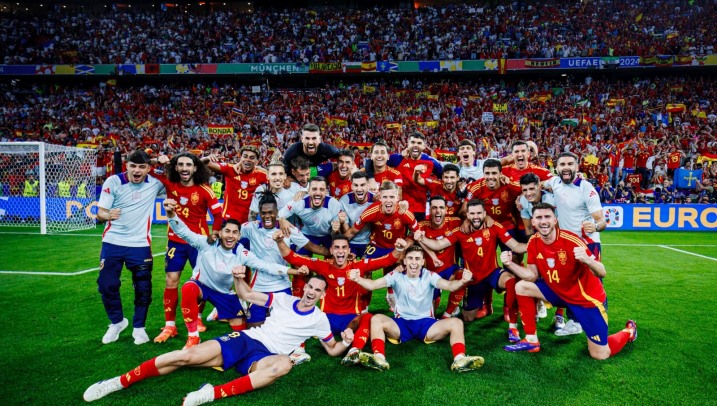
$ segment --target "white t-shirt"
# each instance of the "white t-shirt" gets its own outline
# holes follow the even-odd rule
[[[553,177],[544,183],[552,188],[557,212],[558,220],[560,228],[570,231],[584,238],[585,236],[582,230],[582,222],[587,221],[594,222],[591,213],[602,210],[599,196],[594,187],[589,182],[578,177],[572,182],[568,184],[563,183],[559,177]],[[600,232],[587,234],[588,238],[597,243],[600,243]]]
[[[396,316],[408,320],[416,320],[426,318],[434,318],[433,299],[433,292],[440,277],[437,273],[431,272],[424,268],[418,278],[410,278],[404,273],[391,272],[384,276],[388,287],[393,287],[396,298]]]

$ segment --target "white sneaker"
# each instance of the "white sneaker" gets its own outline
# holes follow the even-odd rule
[[[460,307],[456,307],[456,308],[451,314],[444,312],[441,318],[444,319],[455,317],[460,313]]]
[[[395,294],[387,294],[386,297],[387,302],[389,306],[389,309],[390,311],[395,313],[396,301],[396,299]]]
[[[192,406],[201,405],[207,403],[213,402],[214,398],[214,387],[210,384],[206,384],[198,390],[193,392],[188,393],[184,399],[183,406]]]
[[[571,319],[565,325],[562,329],[556,330],[555,334],[558,336],[565,336],[579,334],[583,332],[583,330],[580,324]]]
[[[214,308],[205,319],[207,321],[216,321],[218,318],[218,312],[217,308]]]
[[[134,328],[133,331],[132,335],[134,339],[134,344],[139,345],[149,342],[149,336],[148,336],[144,327],[140,328]]]
[[[291,361],[294,366],[307,362],[311,360],[311,356],[307,353],[306,353],[305,349],[301,347],[297,347],[289,356]]]
[[[542,300],[538,300],[537,307],[537,317],[542,319],[543,318],[547,317],[547,310],[545,305],[543,301]]]
[[[119,376],[106,380],[98,382],[92,385],[85,391],[83,395],[83,399],[87,402],[91,402],[99,399],[111,393],[124,389],[120,382],[120,377]]]
[[[125,317],[121,322],[114,324],[110,324],[107,331],[102,339],[102,344],[108,344],[114,342],[118,339],[119,335],[128,325],[128,321]]]

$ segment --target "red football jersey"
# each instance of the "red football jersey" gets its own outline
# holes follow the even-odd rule
[[[675,151],[675,152],[670,153],[668,157],[667,166],[668,169],[678,169],[680,166],[681,160],[681,156],[680,152]]]
[[[341,179],[338,171],[334,171],[329,175],[327,179],[329,183],[329,195],[332,196],[338,200],[343,196],[351,192],[351,188],[352,182],[350,177],[347,179]]]
[[[441,227],[437,229],[431,227],[430,220],[425,220],[419,223],[421,229],[425,234],[426,237],[431,239],[440,240],[456,233],[458,233],[462,220],[456,217],[446,217]],[[435,253],[439,260],[443,262],[442,267],[437,267],[431,257],[425,254],[426,262],[426,268],[433,272],[440,272],[450,267],[455,264],[455,245],[451,244],[448,248],[435,252]]]
[[[444,187],[443,181],[431,178],[429,178],[425,180],[426,184],[425,185],[427,188],[431,197],[433,196],[440,195],[446,199],[446,216],[453,216],[457,214],[460,209],[463,201],[457,197],[458,188],[456,187],[453,192],[448,192]]]
[[[178,205],[175,210],[176,213],[189,228],[193,232],[204,235],[208,234],[207,210],[212,213],[214,220],[212,230],[219,230],[221,227],[221,206],[213,192],[208,185],[200,185],[184,186],[180,183],[175,183],[171,182],[164,176],[153,175],[155,178],[162,182],[166,189],[168,198],[176,200]],[[168,236],[169,240],[180,243],[187,243],[175,234],[171,227],[168,227]]]
[[[530,164],[524,169],[518,169],[513,163],[512,165],[508,165],[502,168],[502,174],[510,178],[511,182],[519,183],[521,177],[526,174],[531,172],[538,176],[538,177],[542,183],[547,180],[553,176],[551,172],[547,169],[538,165]]]
[[[252,198],[257,187],[262,184],[268,182],[266,173],[263,169],[257,168],[249,174],[238,173],[232,165],[221,162],[219,172],[223,174],[225,179],[225,193],[223,210],[222,214],[224,219],[234,218],[238,220],[242,223],[248,221],[249,210]]]
[[[320,305],[322,312],[334,314],[360,314],[363,308],[360,297],[365,291],[362,287],[348,278],[348,272],[352,269],[359,269],[362,277],[375,270],[393,265],[398,261],[392,253],[375,259],[366,259],[350,262],[344,268],[338,269],[332,260],[326,260],[301,256],[292,252],[283,259],[293,266],[298,267],[305,265],[314,272],[325,277],[328,283],[325,296]]]
[[[483,201],[488,215],[496,221],[502,224],[505,228],[510,229],[515,227],[514,217],[512,215],[513,210],[517,210],[515,202],[517,198],[523,192],[517,183],[512,183],[505,185],[500,185],[498,189],[494,190],[489,189],[486,184],[485,178],[482,178],[468,185],[468,192],[466,201],[473,199],[479,199]]]
[[[409,211],[414,212],[425,212],[426,208],[427,196],[426,197],[427,188],[413,181],[414,168],[419,165],[426,165],[426,171],[420,175],[425,179],[431,176],[433,169],[433,162],[426,160],[416,160],[404,158],[396,168],[401,174],[403,178],[404,187],[403,192],[403,199],[409,203]]]
[[[556,229],[558,234],[556,240],[551,244],[545,244],[537,234],[530,238],[527,249],[528,257],[527,263],[536,266],[539,273],[551,289],[562,299],[569,303],[587,307],[600,307],[606,301],[606,294],[600,279],[592,273],[588,266],[576,260],[573,252],[575,247],[583,248],[589,256],[593,256],[584,241],[580,239],[577,235],[566,230]]]
[[[379,173],[374,173],[374,179],[376,183],[380,186],[383,181],[388,180],[393,182],[399,187],[403,187],[403,178],[400,172],[392,168],[388,167],[383,172]]]
[[[459,242],[465,262],[465,268],[471,271],[473,278],[469,284],[473,285],[479,283],[494,271],[498,267],[497,256],[498,238],[505,244],[512,238],[507,229],[502,226],[498,223],[494,223],[491,227],[489,227],[474,231],[468,234],[461,232],[454,233],[445,237],[453,244]]]
[[[392,215],[384,214],[381,209],[381,202],[375,202],[364,211],[354,224],[354,227],[359,230],[369,224],[373,224],[370,240],[370,245],[381,248],[393,248],[396,240],[399,238],[405,238],[409,228],[414,232],[419,229],[418,224],[413,214],[409,211],[403,214],[399,214],[397,209]]]

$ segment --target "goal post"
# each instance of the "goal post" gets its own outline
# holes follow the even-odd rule
[[[95,168],[97,160],[97,150],[91,149],[77,148],[39,142],[0,142],[0,227],[24,227],[36,228],[42,234],[81,230],[94,228],[97,208]]]

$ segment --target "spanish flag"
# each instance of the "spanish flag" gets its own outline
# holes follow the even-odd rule
[[[400,123],[393,122],[391,123],[386,123],[385,126],[388,129],[392,129],[401,130],[402,126]]]

